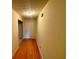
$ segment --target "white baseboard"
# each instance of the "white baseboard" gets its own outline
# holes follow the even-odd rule
[[[39,52],[40,50],[41,58],[43,59],[43,57],[41,49],[39,44],[37,40],[36,41],[38,46]]]

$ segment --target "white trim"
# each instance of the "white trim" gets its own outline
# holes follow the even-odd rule
[[[39,51],[41,55],[41,58],[43,59],[43,54],[39,44],[37,38],[36,40],[38,47]]]

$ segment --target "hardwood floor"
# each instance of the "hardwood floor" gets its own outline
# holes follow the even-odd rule
[[[37,44],[35,39],[30,39],[26,40],[28,39],[23,39],[23,40],[20,47],[12,59],[41,59],[41,57]]]

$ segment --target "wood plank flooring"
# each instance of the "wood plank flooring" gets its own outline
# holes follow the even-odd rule
[[[35,39],[23,39],[23,40],[20,47],[12,59],[41,59],[41,57],[37,44]]]

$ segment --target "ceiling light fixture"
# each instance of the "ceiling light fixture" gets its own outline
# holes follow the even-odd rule
[[[34,12],[32,11],[28,11],[24,14],[26,14],[26,16],[30,16],[30,17],[34,15]]]

